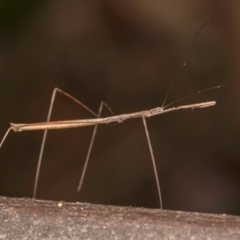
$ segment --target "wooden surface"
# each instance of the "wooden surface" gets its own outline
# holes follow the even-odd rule
[[[214,240],[229,239],[233,240],[240,239],[240,217],[234,216],[207,214],[171,211],[165,210],[124,207],[98,205],[83,203],[76,203],[58,202],[38,200],[0,197],[0,239],[92,239],[185,239],[195,239],[193,240],[203,239]]]

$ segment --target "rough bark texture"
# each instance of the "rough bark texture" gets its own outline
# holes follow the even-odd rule
[[[240,239],[240,217],[234,216],[194,213],[170,211],[166,210],[135,208],[97,205],[84,203],[73,203],[11,198],[4,197],[0,197],[0,239],[92,239],[185,239],[207,239],[211,240],[232,239]]]

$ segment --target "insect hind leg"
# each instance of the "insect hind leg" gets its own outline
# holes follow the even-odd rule
[[[98,115],[81,102],[66,92],[58,88],[54,88],[52,95],[48,112],[47,119],[46,121],[49,122],[51,118],[53,107],[57,93],[60,93],[69,98],[85,109],[92,114],[97,117]],[[44,132],[41,145],[38,161],[38,162],[35,179],[33,195],[33,198],[36,198],[37,189],[38,185],[40,170],[42,162],[43,153],[45,145],[47,134],[48,130],[44,130]],[[107,105],[106,106],[110,109]]]
[[[9,127],[2,139],[0,143],[0,148],[1,148],[7,137],[10,131],[13,130],[13,127]]]

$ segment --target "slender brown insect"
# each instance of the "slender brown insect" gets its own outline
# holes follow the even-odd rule
[[[162,199],[159,180],[153,152],[150,138],[146,122],[146,118],[174,111],[186,109],[206,108],[207,107],[213,106],[217,103],[215,101],[211,101],[179,106],[170,108],[168,107],[183,99],[202,92],[221,87],[222,85],[217,86],[193,93],[169,104],[164,106],[167,99],[169,93],[175,81],[173,81],[168,91],[161,107],[157,107],[149,110],[145,110],[131,113],[118,115],[114,115],[112,111],[109,107],[105,102],[101,102],[99,110],[97,114],[91,110],[85,105],[69,94],[58,88],[55,88],[52,95],[50,105],[46,122],[35,123],[19,124],[11,123],[11,125],[5,134],[0,144],[0,149],[11,130],[17,132],[35,130],[44,130],[44,132],[41,146],[36,174],[35,181],[33,197],[36,197],[39,176],[42,160],[43,153],[48,130],[53,129],[73,128],[91,126],[95,125],[92,135],[91,141],[88,150],[81,176],[77,191],[80,191],[81,189],[84,178],[88,164],[93,144],[96,134],[97,128],[99,124],[108,124],[114,122],[121,123],[129,119],[136,118],[142,118],[143,123],[147,139],[155,176],[158,193],[160,208],[163,209]],[[64,121],[50,121],[51,116],[52,112],[53,106],[57,92],[61,93],[74,101],[91,113],[97,118],[91,119],[70,120]],[[197,38],[202,28],[212,22],[212,20],[203,25],[199,30],[196,35],[193,43],[188,54],[187,58],[183,64],[181,70],[186,66],[187,62]],[[101,118],[101,113],[104,105],[113,115],[109,117]]]

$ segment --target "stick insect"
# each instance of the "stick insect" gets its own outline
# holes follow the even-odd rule
[[[169,88],[161,107],[158,107],[147,110],[125,114],[118,115],[114,115],[112,110],[105,102],[101,102],[98,113],[94,112],[85,105],[75,98],[69,94],[58,88],[54,88],[52,95],[49,109],[46,122],[34,123],[24,123],[18,124],[14,123],[10,123],[10,126],[3,137],[2,141],[0,143],[0,148],[1,148],[9,133],[12,129],[15,132],[38,130],[44,130],[44,132],[39,155],[37,168],[34,187],[33,198],[36,198],[39,176],[42,161],[43,153],[47,135],[48,130],[56,129],[73,128],[90,126],[94,126],[94,128],[84,165],[80,179],[77,191],[79,192],[81,189],[88,164],[97,130],[99,124],[107,124],[115,122],[120,123],[130,119],[137,118],[142,118],[149,149],[153,167],[158,194],[160,209],[163,209],[162,198],[160,187],[159,179],[149,133],[147,126],[146,119],[147,118],[166,113],[186,109],[194,109],[210,107],[215,105],[217,103],[215,101],[211,101],[179,106],[168,108],[177,102],[181,100],[196,94],[212,89],[221,87],[221,85],[213,87],[200,91],[193,93],[175,101],[167,105],[165,105],[168,95],[175,81],[175,79]],[[55,99],[57,93],[60,93],[71,99],[87,110],[89,112],[97,118],[91,119],[67,120],[63,121],[50,121],[53,107]],[[188,55],[179,72],[186,66],[187,62],[197,38],[202,29],[214,20],[211,20],[200,27],[200,28],[195,36],[193,43],[191,47]],[[110,111],[113,116],[101,118],[101,113],[104,106]]]

